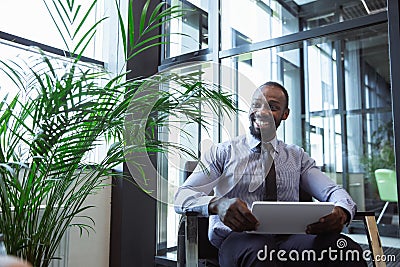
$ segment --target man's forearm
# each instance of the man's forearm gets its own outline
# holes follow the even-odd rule
[[[179,189],[175,197],[175,201],[174,206],[176,212],[181,214],[185,213],[189,211],[192,212],[196,212],[200,214],[198,215],[205,216],[209,216],[209,204],[211,200],[215,196],[209,196],[204,193],[200,192],[196,192],[188,189]]]

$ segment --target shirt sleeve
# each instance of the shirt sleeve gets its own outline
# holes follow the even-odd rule
[[[205,153],[201,160],[203,166],[199,163],[194,171],[182,185],[178,189],[175,195],[174,206],[176,212],[181,214],[189,211],[198,213],[202,216],[209,216],[208,209],[209,202],[215,197],[209,195],[212,190],[217,183],[222,173],[222,169],[221,164],[224,164],[222,159],[226,156],[226,152],[221,147],[213,146],[210,150]]]
[[[345,189],[333,182],[330,178],[320,171],[320,169],[315,165],[315,161],[311,158],[302,150],[303,154],[302,158],[301,187],[315,198],[320,201],[327,202],[333,202],[335,206],[339,206],[348,211],[348,214],[350,214],[349,222],[353,219],[356,211],[356,203],[352,199]]]

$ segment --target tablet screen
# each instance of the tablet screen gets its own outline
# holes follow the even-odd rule
[[[260,224],[256,231],[249,231],[249,233],[272,234],[305,234],[306,226],[318,221],[322,217],[332,212],[334,205],[332,202],[279,202],[257,201],[253,203],[251,210],[260,223]]]

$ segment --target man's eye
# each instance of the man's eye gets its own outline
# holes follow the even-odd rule
[[[272,105],[270,107],[271,111],[275,111],[279,110],[279,107]]]

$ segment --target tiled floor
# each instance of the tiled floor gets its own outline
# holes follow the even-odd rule
[[[386,247],[399,248],[400,250],[400,238],[388,237],[381,236],[382,247]],[[348,234],[348,236],[352,238],[355,241],[361,244],[364,244],[368,245],[368,243],[366,235],[358,234]]]
[[[389,258],[386,262],[386,266],[389,267],[396,267],[400,266],[400,238],[389,237],[381,236],[381,240],[384,254]],[[364,250],[369,248],[367,239],[366,235],[358,234],[348,234],[348,236],[352,238],[352,239],[360,244]],[[368,263],[368,267],[372,267],[374,262],[370,261],[366,263]]]

